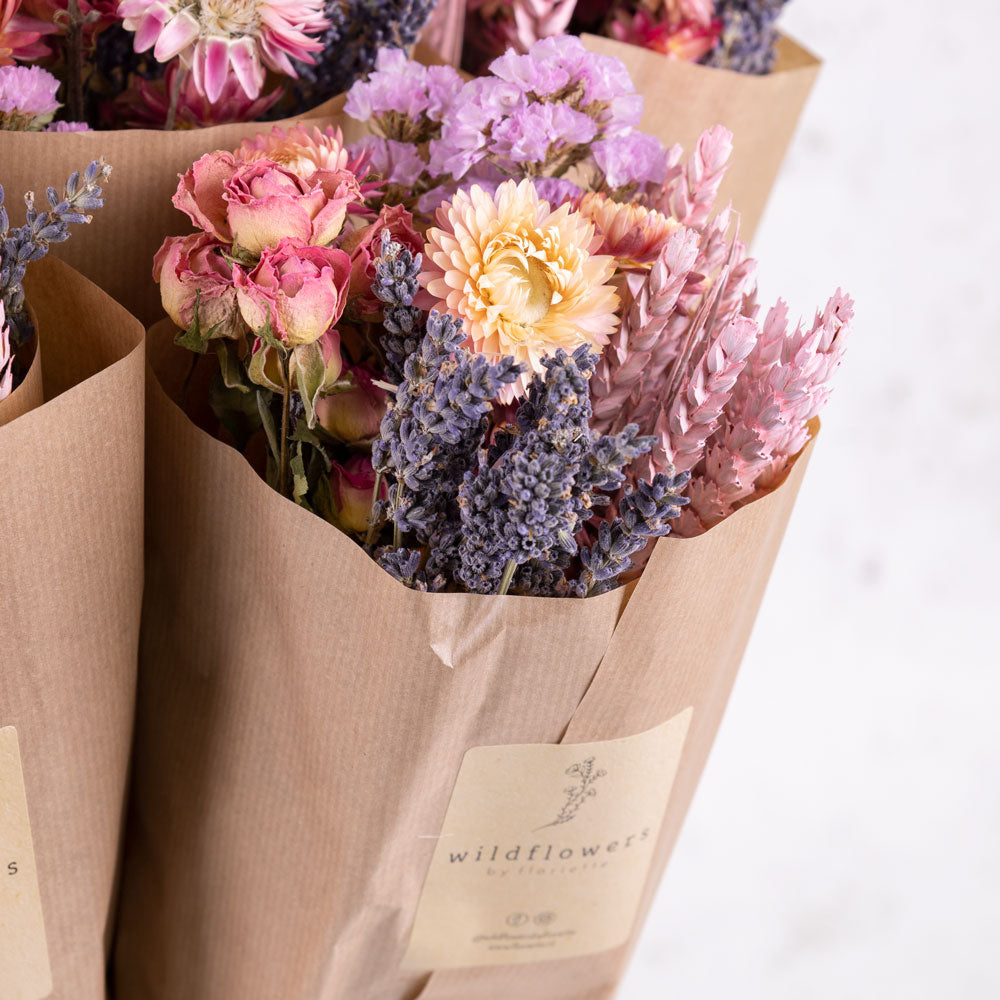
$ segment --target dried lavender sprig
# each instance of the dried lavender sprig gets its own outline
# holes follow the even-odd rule
[[[36,211],[33,192],[25,193],[26,223],[11,231],[4,201],[4,191],[0,185],[0,296],[6,308],[9,322],[19,344],[30,334],[24,306],[23,279],[28,265],[46,256],[50,244],[64,241],[69,238],[69,224],[88,224],[93,218],[87,213],[103,207],[101,183],[110,176],[111,168],[102,158],[91,163],[82,174],[75,172],[68,179],[62,196],[51,186],[46,192],[49,209],[42,212]]]
[[[372,286],[373,293],[386,305],[383,315],[384,332],[380,341],[386,359],[385,378],[396,385],[402,380],[404,363],[417,350],[422,333],[424,312],[412,304],[419,288],[418,277],[422,262],[422,254],[414,255],[399,243],[392,241],[388,230],[383,230],[379,255],[375,259],[375,279]]]
[[[545,376],[535,375],[517,414],[517,433],[492,464],[484,460],[476,473],[468,473],[459,494],[462,526],[457,577],[469,590],[485,593],[505,593],[510,586],[529,587],[537,593],[538,579],[517,580],[518,567],[529,565],[542,572],[561,565],[577,551],[576,533],[624,482],[623,468],[652,447],[652,438],[640,437],[634,424],[619,433],[595,439],[590,426],[592,412],[588,387],[597,359],[584,344],[570,357],[562,351],[544,360]]]
[[[378,50],[384,47],[407,49],[415,42],[435,7],[435,0],[335,0],[327,5],[325,13],[331,25],[320,39],[324,47],[315,64],[295,63],[301,80],[296,89],[300,102],[307,107],[345,91],[357,80],[369,73],[374,67]]]
[[[762,75],[772,71],[776,57],[776,46],[778,35],[776,22],[787,0],[724,0],[717,8],[717,15],[721,18],[723,25],[718,43],[705,60],[705,64],[738,72]]]
[[[381,567],[392,576],[407,587],[423,592],[438,592],[444,589],[447,580],[441,575],[430,576],[420,568],[423,555],[422,551],[404,548],[396,549],[384,547],[375,552],[376,559]]]
[[[647,545],[650,539],[668,534],[671,530],[669,521],[679,516],[682,507],[690,501],[681,494],[690,479],[690,472],[675,473],[671,470],[656,475],[652,482],[640,481],[634,489],[628,488],[619,505],[619,515],[612,522],[602,521],[599,526],[597,539],[593,545],[580,548],[580,560],[583,568],[576,585],[577,596],[592,596],[611,589],[618,577],[631,566],[631,557]]]
[[[376,513],[392,520],[397,543],[404,533],[413,533],[422,544],[449,548],[453,540],[447,530],[450,513],[456,522],[458,512],[451,510],[465,473],[474,466],[488,423],[488,414],[502,387],[515,381],[522,370],[510,357],[493,364],[481,355],[473,355],[462,347],[465,338],[460,321],[434,311],[427,317],[426,332],[418,349],[405,360],[401,381],[380,426],[380,436],[373,446],[373,467],[388,483],[388,494]],[[447,560],[446,552],[439,553],[431,571],[436,574]]]

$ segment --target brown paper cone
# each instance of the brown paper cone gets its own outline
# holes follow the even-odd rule
[[[395,582],[338,530],[276,495],[237,453],[195,427],[154,381],[147,412],[147,556],[135,769],[115,966],[119,1000],[274,1000],[411,1000],[418,995],[435,1000],[582,1000],[609,996],[624,966],[625,947],[586,958],[444,973],[399,971],[426,872],[464,753],[474,746],[571,742],[633,735],[693,705],[694,715],[642,905],[648,905],[711,745],[807,459],[802,455],[783,485],[696,540],[661,539],[639,584],[584,601],[414,593]],[[150,332],[150,360],[167,386],[176,386],[187,359],[170,346],[170,329]]]
[[[28,370],[22,382],[5,398],[0,401],[0,428],[41,405],[44,400],[41,353],[35,338]]]
[[[640,128],[657,136],[668,147],[678,142],[690,156],[702,131],[719,123],[725,126],[734,134],[734,152],[716,203],[720,208],[731,202],[740,215],[740,238],[749,245],[757,228],[803,108],[819,71],[820,60],[787,36],[780,37],[777,63],[772,73],[762,76],[737,73],[673,59],[651,50],[599,36],[581,36],[587,49],[623,60],[638,90],[645,98]]]
[[[60,261],[47,259],[30,266],[27,297],[35,312],[44,373],[34,365],[26,381],[10,399],[27,390],[37,404],[0,429],[0,726],[17,728],[54,989],[57,1000],[102,1000],[105,996],[105,966],[113,923],[120,842],[134,711],[134,694],[142,580],[144,345],[141,325],[97,288]],[[0,996],[22,996],[0,968]],[[44,404],[39,397],[38,376],[43,376]]]

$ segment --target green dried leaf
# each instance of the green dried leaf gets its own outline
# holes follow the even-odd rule
[[[305,406],[306,417],[309,428],[313,428],[316,423],[315,405],[322,391],[326,376],[326,366],[321,347],[317,341],[307,345],[300,345],[295,348],[296,380],[299,393]]]
[[[229,340],[215,340],[215,346],[220,365],[220,372],[224,383],[227,388],[237,390],[241,393],[249,393],[249,387],[246,383],[242,365],[235,355],[235,344]]]
[[[175,337],[175,344],[199,354],[205,354],[208,348],[209,336],[202,332],[199,316],[201,291],[196,293],[192,322],[188,329]]]
[[[276,464],[280,459],[280,447],[275,423],[271,407],[273,395],[265,390],[257,390],[255,393],[258,410],[268,443],[271,457]]]

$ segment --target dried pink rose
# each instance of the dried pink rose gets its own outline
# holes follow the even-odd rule
[[[381,420],[386,410],[386,393],[372,382],[377,374],[365,366],[356,366],[349,370],[354,386],[346,391],[324,397],[317,402],[316,409],[319,422],[328,433],[339,440],[349,444],[369,441],[378,433]]]
[[[350,274],[350,259],[341,249],[306,244],[293,238],[284,238],[273,248],[265,248],[257,266],[248,274],[240,266],[233,269],[240,313],[253,331],[258,332],[270,324],[273,335],[288,346],[310,344],[320,339],[339,319],[345,306]]]
[[[226,183],[222,197],[228,208],[228,224],[236,243],[253,254],[275,246],[284,238],[292,238],[304,243],[322,246],[328,244],[341,232],[349,206],[363,199],[356,175],[349,170],[319,171],[309,182],[272,160],[263,159],[239,165]]]
[[[239,165],[232,153],[220,150],[203,156],[198,160],[180,177],[176,193],[173,197],[173,204],[190,218],[194,225],[223,242],[232,243],[232,235],[227,216],[227,204],[223,197],[226,186]]]
[[[343,530],[360,534],[366,531],[375,488],[375,476],[370,457],[356,454],[344,464],[333,462],[330,477],[331,490],[336,511],[335,515],[338,524]]]
[[[167,238],[154,257],[153,278],[160,285],[161,299],[166,312],[180,328],[187,329],[193,321],[196,303],[202,335],[207,337],[236,339],[243,335],[245,328],[238,308],[232,266],[223,254],[225,246],[206,233],[197,233],[189,236]]]

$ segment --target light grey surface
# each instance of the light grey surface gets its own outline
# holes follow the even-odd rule
[[[1000,997],[1000,687],[998,559],[1000,555],[1000,156],[999,3],[979,0],[952,7],[927,0],[793,0],[782,19],[787,31],[822,56],[826,63],[756,242],[764,304],[782,293],[795,315],[812,312],[839,283],[855,295],[858,317],[850,349],[716,746],[619,999],[862,1000]]]

